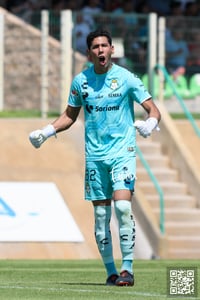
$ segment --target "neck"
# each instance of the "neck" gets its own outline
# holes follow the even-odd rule
[[[109,64],[101,67],[97,66],[99,67],[96,66],[94,67],[95,73],[99,74],[103,74],[108,72],[112,67],[112,66],[113,65],[111,61]]]

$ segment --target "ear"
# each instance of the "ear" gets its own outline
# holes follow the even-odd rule
[[[91,58],[89,49],[87,49],[87,57],[90,62],[91,60]]]
[[[113,44],[111,47],[111,53],[114,54],[115,50]]]

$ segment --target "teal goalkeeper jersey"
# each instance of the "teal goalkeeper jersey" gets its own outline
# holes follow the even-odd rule
[[[140,104],[151,97],[141,81],[138,77],[126,69],[115,64],[112,67],[106,74],[96,74],[93,66],[83,71],[75,77],[72,83],[68,101],[68,105],[75,107],[79,107],[82,106],[84,110],[85,128],[85,155],[87,160],[102,160],[129,155],[135,155],[136,133],[135,129],[133,125],[134,121],[134,101]]]

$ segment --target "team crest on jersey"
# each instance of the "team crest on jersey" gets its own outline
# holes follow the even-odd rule
[[[118,83],[117,79],[112,79],[110,87],[113,91],[114,90],[118,88]]]

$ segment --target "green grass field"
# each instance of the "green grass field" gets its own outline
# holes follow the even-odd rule
[[[4,111],[0,111],[0,118],[40,118],[41,116],[41,112],[38,110],[2,110]],[[186,115],[183,113],[178,112],[176,113],[170,113],[172,119],[176,120],[183,119],[181,120],[187,119]],[[48,117],[51,118],[55,118],[59,116],[60,114],[61,113],[54,111],[52,111],[48,113]],[[194,119],[199,120],[200,118],[200,113],[198,112],[196,113],[191,113]],[[136,117],[138,118],[143,117],[143,113],[138,112],[138,114],[136,111]]]
[[[45,299],[61,300],[59,299],[96,300],[103,299],[108,300],[139,299],[157,300],[168,299],[200,299],[200,281],[198,277],[200,273],[200,262],[196,260],[136,260],[134,264],[135,280],[135,287],[113,287],[105,286],[105,282],[106,276],[104,268],[101,261],[97,260],[30,260],[0,260],[0,300],[9,300],[23,299],[27,300],[34,299],[40,300]],[[168,284],[167,267],[180,268],[190,268],[197,267],[198,275],[194,278],[197,285],[197,293],[196,297],[192,297],[190,292],[190,297],[170,297],[167,296]],[[117,265],[119,269],[119,261]]]

